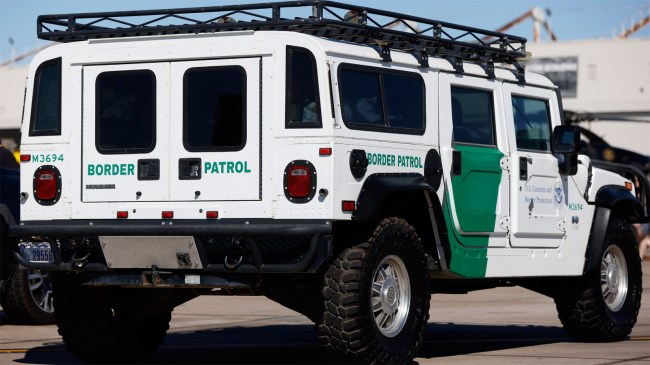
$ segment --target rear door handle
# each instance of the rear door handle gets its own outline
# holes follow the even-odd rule
[[[458,176],[462,174],[462,156],[460,151],[453,151],[452,156],[452,175],[454,176]]]
[[[201,158],[180,158],[179,161],[179,180],[196,180],[201,179]]]
[[[160,159],[139,159],[138,162],[138,180],[160,180]]]

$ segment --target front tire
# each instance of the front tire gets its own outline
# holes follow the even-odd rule
[[[625,339],[630,333],[637,319],[641,304],[642,284],[642,271],[635,238],[632,233],[628,221],[621,219],[613,219],[608,228],[604,245],[602,249],[600,270],[585,273],[583,277],[572,281],[562,293],[556,296],[555,300],[560,320],[568,333],[575,338],[582,341],[616,341]]]
[[[325,309],[322,323],[318,327],[319,338],[328,356],[336,362],[393,363],[408,363],[415,357],[422,342],[429,315],[429,289],[426,257],[416,231],[404,220],[397,218],[386,218],[379,224],[369,241],[344,250],[332,264],[325,275],[324,302]]]
[[[56,311],[55,316],[60,334],[69,351],[83,361],[103,363],[131,363],[140,361],[150,356],[158,348],[167,332],[171,318],[171,310],[165,311],[145,317],[129,315],[121,304],[129,289],[106,287],[84,287],[77,274],[57,273],[53,276],[54,288],[57,294],[55,298]]]

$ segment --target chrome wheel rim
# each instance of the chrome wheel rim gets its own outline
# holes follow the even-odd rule
[[[623,306],[627,295],[628,285],[628,275],[626,261],[622,251],[617,245],[610,245],[602,256],[600,281],[603,298],[605,303],[610,310],[616,312],[620,310]]]
[[[53,293],[51,281],[49,276],[49,272],[45,272],[38,270],[28,270],[28,280],[30,292],[34,303],[43,311],[47,313],[54,313],[53,300]]]
[[[377,267],[373,274],[373,279],[371,291],[371,303],[373,316],[376,326],[383,335],[387,337],[395,337],[403,328],[407,320],[410,305],[411,291],[408,272],[404,263],[398,256],[390,255],[385,257]]]

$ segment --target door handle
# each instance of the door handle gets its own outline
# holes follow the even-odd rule
[[[160,176],[160,159],[139,159],[138,162],[138,180],[159,180]]]
[[[462,174],[462,156],[460,151],[453,151],[452,156],[452,176],[458,176]]]
[[[180,158],[179,161],[179,180],[197,180],[201,179],[201,158]]]
[[[526,157],[520,157],[519,160],[519,164],[520,180],[527,181],[528,177],[528,158]]]

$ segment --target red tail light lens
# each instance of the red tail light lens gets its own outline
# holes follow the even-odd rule
[[[20,161],[23,162],[30,162],[31,158],[31,155],[27,154],[21,154],[20,157]]]
[[[162,219],[173,219],[174,215],[173,211],[163,211],[162,214]]]
[[[287,181],[287,185],[288,195],[293,198],[305,198],[309,196],[311,188],[311,172],[307,166],[296,165],[289,168],[288,173]]]
[[[44,201],[50,201],[54,200],[57,195],[58,191],[57,187],[58,183],[58,175],[55,171],[51,170],[44,169],[36,172],[35,180],[36,188],[35,190],[37,199]]]
[[[306,160],[294,160],[285,167],[284,174],[284,192],[287,199],[293,203],[302,204],[310,202],[315,195],[317,188],[317,178],[315,166],[310,162]]]

